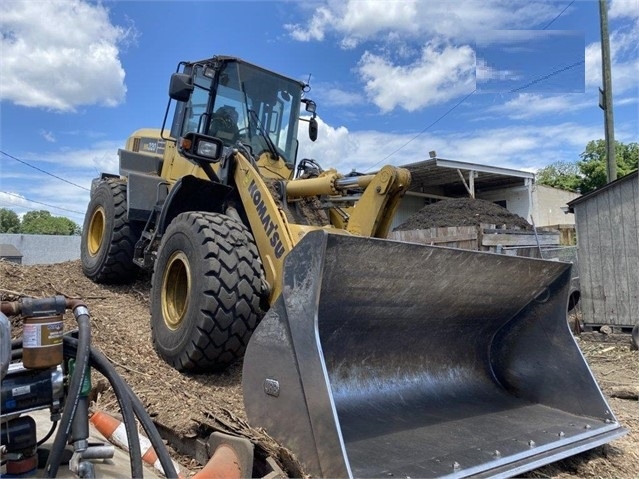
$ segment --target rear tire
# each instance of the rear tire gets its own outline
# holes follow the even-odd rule
[[[168,363],[180,371],[222,370],[243,355],[251,335],[263,314],[260,308],[262,268],[257,249],[250,233],[243,224],[222,214],[203,212],[189,212],[178,215],[167,228],[160,245],[152,279],[151,306],[151,323],[153,344],[158,354]]]
[[[126,283],[134,281],[139,269],[133,262],[134,248],[141,231],[141,225],[129,222],[127,215],[127,187],[125,181],[108,179],[100,182],[92,193],[84,221],[81,242],[81,257],[82,269],[85,275],[95,282],[100,283]]]

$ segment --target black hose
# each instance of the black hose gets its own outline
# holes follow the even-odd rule
[[[164,470],[167,479],[178,479],[179,477],[161,436],[141,401],[119,375],[110,362],[102,353],[90,346],[90,324],[88,314],[80,314],[77,318],[79,325],[79,340],[68,335],[64,335],[64,358],[76,357],[76,364],[69,388],[62,419],[68,418],[67,431],[62,435],[63,427],[59,428],[45,468],[45,477],[55,477],[62,459],[63,454],[56,449],[56,441],[60,442],[59,437],[63,437],[62,452],[68,438],[72,421],[80,395],[80,391],[87,366],[92,366],[106,377],[112,386],[121,410],[129,444],[129,450],[132,478],[143,478],[143,471],[139,438],[134,415],[138,418],[150,441]],[[22,339],[12,340],[12,359],[20,359],[22,355]],[[55,422],[46,437],[37,444],[45,442],[52,434],[57,426]],[[78,358],[78,350],[83,354]],[[79,383],[74,385],[74,379]],[[70,401],[71,396],[76,400]]]
[[[89,363],[89,355],[91,335],[90,330],[90,321],[87,308],[84,305],[74,310],[79,327],[79,336],[76,360],[76,366],[72,375],[70,382],[63,412],[59,427],[55,437],[45,466],[44,477],[50,478],[56,476],[59,468],[70,431],[73,418],[75,414],[85,373]]]
[[[111,371],[96,367],[96,369],[104,375],[112,386],[119,405],[126,431],[131,465],[131,477],[135,478],[139,478],[143,477],[142,455],[137,427],[135,421],[134,410],[128,398],[128,386],[111,366]],[[64,338],[65,356],[73,356],[77,351],[79,345],[79,341],[65,334]],[[90,347],[89,357],[91,366],[95,367],[93,357],[94,349]]]
[[[113,384],[120,383],[124,393],[123,398],[128,398],[139,421],[146,433],[157,455],[164,470],[165,476],[169,479],[179,479],[171,458],[159,433],[155,425],[141,402],[126,382],[124,382],[110,362],[101,352],[94,348],[90,348],[90,364]],[[72,338],[65,337],[65,347],[69,348],[69,352],[73,352],[77,341]],[[120,392],[116,390],[116,396],[120,396]]]
[[[53,421],[50,429],[48,432],[41,440],[37,441],[37,445],[38,447],[45,443],[52,435],[53,433],[56,429],[58,422],[59,421]]]

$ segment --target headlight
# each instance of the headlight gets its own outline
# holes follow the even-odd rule
[[[200,156],[209,157],[207,158],[217,159],[219,155],[218,149],[219,145],[213,142],[202,140],[197,143],[197,154]]]

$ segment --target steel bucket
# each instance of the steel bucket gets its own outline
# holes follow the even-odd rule
[[[254,332],[244,358],[243,381],[244,401],[250,424],[261,427],[293,451],[311,475],[323,477],[509,477],[597,446],[624,434],[605,400],[568,328],[565,310],[570,280],[570,264],[463,250],[317,232],[308,233],[286,258],[282,294]]]

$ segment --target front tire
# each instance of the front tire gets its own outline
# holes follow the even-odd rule
[[[141,231],[140,225],[129,222],[127,214],[127,187],[125,181],[109,179],[100,182],[92,193],[84,221],[81,242],[81,260],[83,273],[93,281],[99,283],[126,283],[134,281],[138,272],[138,268],[133,262],[134,248]]]
[[[151,308],[151,321],[153,344],[159,355],[168,363],[180,371],[222,370],[243,355],[251,335],[263,314],[260,308],[262,267],[252,236],[243,224],[225,215],[205,212],[189,212],[178,215],[167,228],[160,245],[152,279]]]

